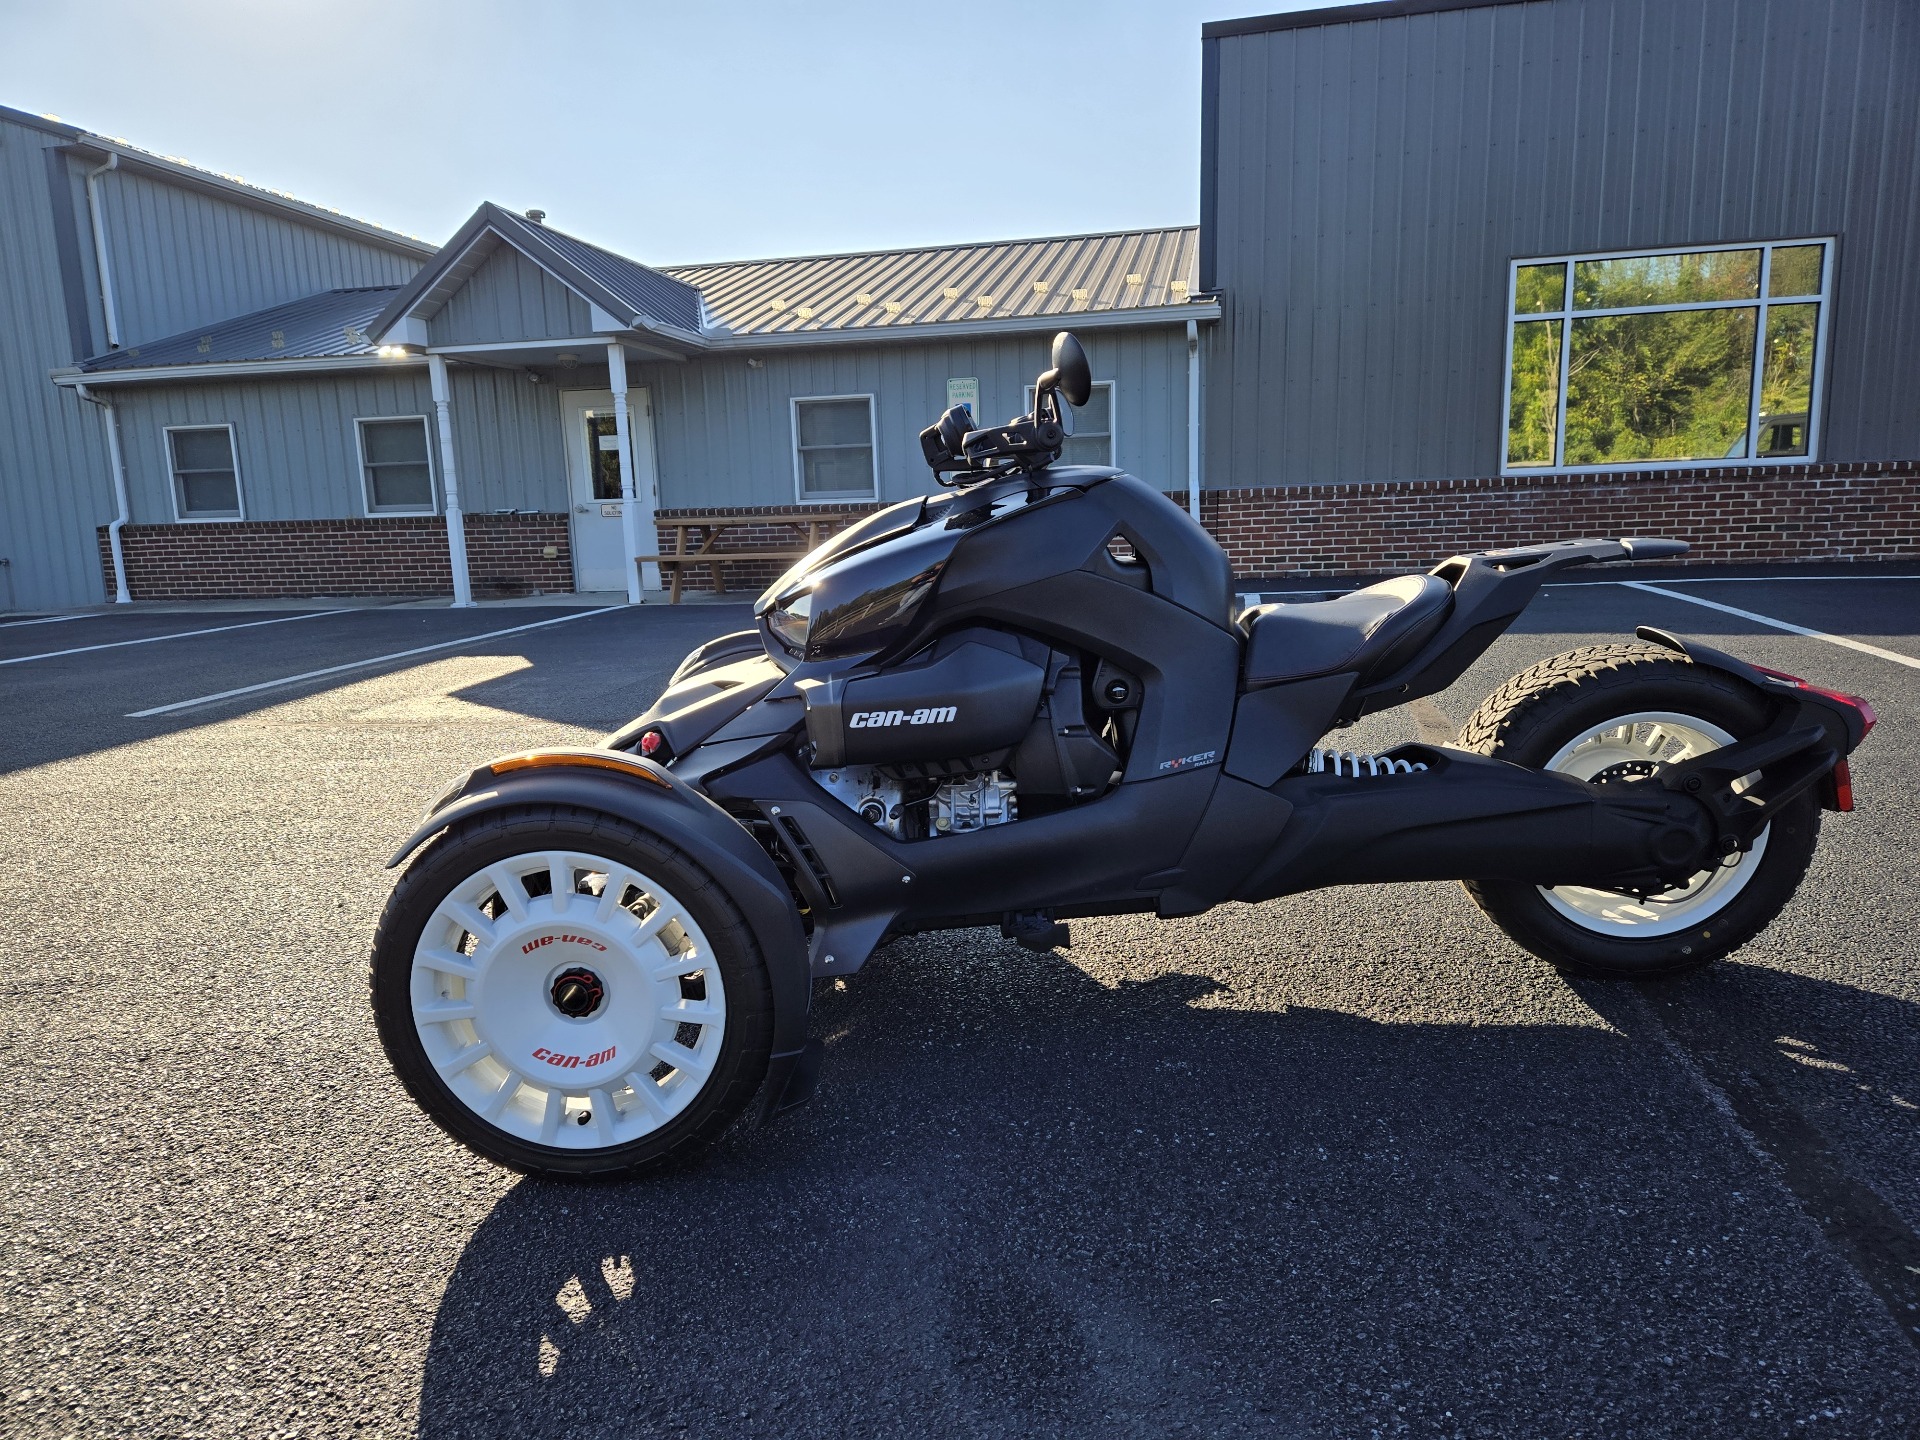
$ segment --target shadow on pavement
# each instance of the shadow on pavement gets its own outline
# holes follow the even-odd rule
[[[1920,1360],[1876,1297],[1826,1248],[1797,1206],[1683,1076],[1643,1001],[1608,1001],[1618,1027],[1387,1024],[1326,1010],[1236,1010],[1209,980],[1178,973],[1109,990],[1073,966],[966,933],[900,941],[843,991],[821,990],[814,1026],[830,1043],[822,1095],[773,1129],[733,1134],[704,1164],[645,1182],[592,1186],[522,1182],[475,1233],[442,1300],[424,1376],[418,1433],[429,1438],[493,1435],[1548,1435],[1794,1434],[1806,1414],[1844,1417],[1833,1434],[1909,1433]],[[1910,1005],[1768,971],[1759,1013],[1719,1010],[1713,1022],[1767,1050],[1778,1004],[1839,1063],[1914,1075],[1916,1022]],[[1673,991],[1679,1003],[1733,1001],[1751,985],[1733,965],[1718,992]],[[1847,1036],[1904,1034],[1904,1054],[1857,1055]],[[1839,1071],[1809,1070],[1793,1083],[1843,1084]]]
[[[545,723],[610,732],[650,705],[688,649],[751,620],[745,606],[644,607],[519,633],[482,638],[486,631],[553,618],[549,612],[378,611],[357,613],[331,630],[253,629],[209,638],[116,650],[0,670],[0,774],[228,722],[453,659],[489,656],[522,657],[527,663],[509,673],[449,692],[455,698],[527,718],[526,744],[539,743]],[[335,666],[350,668],[169,714],[134,719],[137,710]],[[424,646],[427,652],[369,665],[365,659]],[[335,719],[353,723],[351,711]]]

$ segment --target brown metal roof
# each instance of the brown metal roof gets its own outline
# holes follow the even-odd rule
[[[713,323],[736,335],[802,334],[1044,317],[1186,304],[1197,289],[1197,226],[888,251],[669,267],[664,272],[699,289]]]

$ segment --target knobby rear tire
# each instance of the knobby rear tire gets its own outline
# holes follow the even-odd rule
[[[1647,644],[1612,644],[1579,648],[1532,666],[1506,682],[1464,723],[1457,742],[1462,749],[1542,770],[1565,745],[1610,718],[1657,711],[1698,718],[1742,740],[1762,730],[1770,718],[1766,701],[1752,688],[1723,672],[1699,666],[1671,650]],[[1464,881],[1469,896],[1510,939],[1565,974],[1606,979],[1654,980],[1700,969],[1745,945],[1771,923],[1797,890],[1817,846],[1821,810],[1810,792],[1783,808],[1771,823],[1751,877],[1722,907],[1669,934],[1630,939],[1597,933],[1561,914],[1537,885],[1511,880]]]

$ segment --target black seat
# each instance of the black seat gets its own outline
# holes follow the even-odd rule
[[[1238,622],[1247,639],[1243,682],[1248,690],[1338,672],[1357,671],[1361,685],[1391,674],[1437,632],[1449,612],[1452,592],[1449,584],[1429,574],[1394,578],[1327,601],[1257,606],[1245,612]]]

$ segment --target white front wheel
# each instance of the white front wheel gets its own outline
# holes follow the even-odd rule
[[[636,1169],[725,1127],[744,1105],[766,1070],[772,1010],[764,964],[740,913],[688,856],[655,837],[600,815],[550,808],[491,815],[436,840],[410,865],[387,908],[373,948],[371,984],[383,1041],[403,1083],[432,1118],[477,1152],[523,1170],[572,1174]]]
[[[697,919],[661,882],[603,854],[541,849],[486,865],[456,885],[433,911],[415,947],[410,991],[414,1024],[427,1058],[455,1097],[480,1119],[525,1141],[574,1149],[605,1149],[645,1136],[683,1111],[710,1079],[723,1042],[726,1014],[725,987]]]

